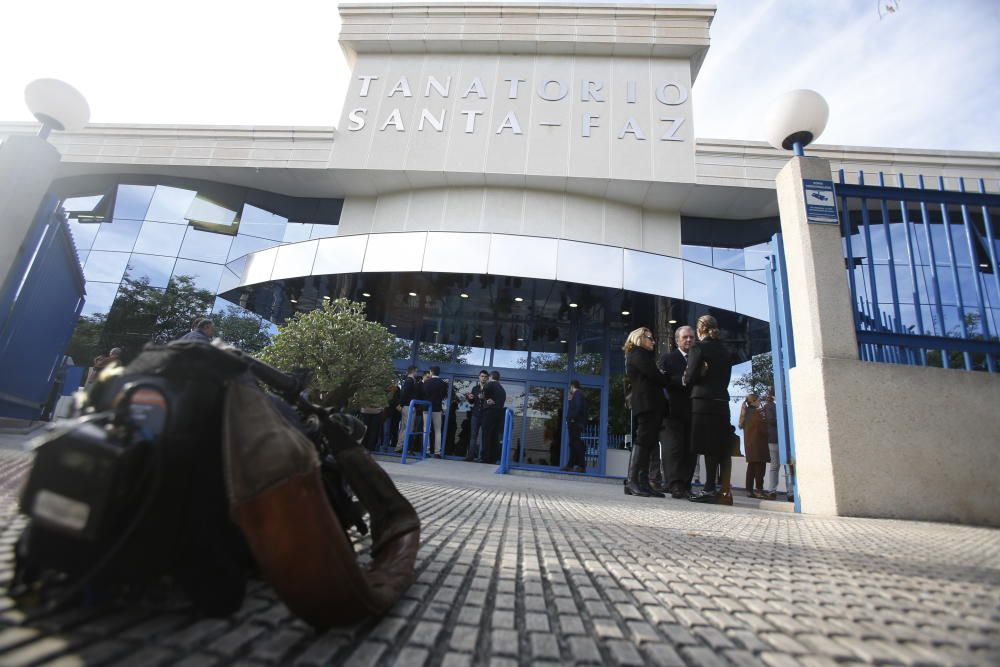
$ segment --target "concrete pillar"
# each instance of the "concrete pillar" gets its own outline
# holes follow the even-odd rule
[[[26,236],[34,220],[42,199],[48,190],[60,162],[60,154],[49,142],[35,136],[10,136],[0,144],[0,289],[6,290],[9,280],[20,280],[21,276],[9,275],[15,259],[21,251]]]
[[[822,365],[825,358],[857,359],[857,344],[843,255],[841,235],[838,225],[807,223],[803,179],[831,180],[831,169],[828,160],[811,157],[793,157],[779,173],[776,184],[788,275],[788,288],[797,367],[789,372],[789,392],[796,437],[796,470],[802,511],[806,513],[837,515],[838,508],[833,450],[835,444],[830,428],[828,387],[823,383]]]

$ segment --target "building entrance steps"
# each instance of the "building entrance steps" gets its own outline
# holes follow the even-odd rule
[[[9,598],[0,597],[0,664],[203,665],[623,665],[828,665],[841,664],[1000,665],[1000,530],[930,523],[801,515],[624,496],[616,485],[493,473],[496,467],[430,459],[420,465],[382,464],[419,512],[423,525],[415,582],[386,617],[318,633],[290,614],[266,583],[253,581],[242,609],[229,618],[208,619],[179,608],[144,604],[127,608],[75,610],[25,625]],[[0,495],[0,560],[10,580],[13,543],[23,526],[13,492]],[[0,456],[5,488],[13,490],[31,455],[8,450]]]

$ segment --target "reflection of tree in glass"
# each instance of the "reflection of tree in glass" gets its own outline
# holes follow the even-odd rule
[[[981,326],[981,317],[979,313],[967,312],[964,317],[965,329],[970,334],[966,337],[961,327],[957,325],[953,327],[947,332],[946,337],[953,338],[978,341],[987,340]],[[971,369],[976,370],[988,370],[986,353],[970,353],[971,361]],[[964,353],[952,350],[948,352],[949,368],[966,368]],[[941,349],[927,350],[926,357],[928,366],[943,367],[942,354]],[[1000,340],[996,332],[992,332],[989,340],[994,341]]]
[[[628,434],[630,430],[630,411],[624,400],[624,374],[616,374],[611,377],[609,390],[608,411],[608,433],[614,435]]]
[[[603,356],[599,353],[580,353],[575,356],[574,367],[576,373],[581,374],[587,374],[598,375],[602,373],[603,369]]]
[[[428,362],[449,363],[453,361],[460,364],[465,364],[471,351],[471,347],[461,346],[457,347],[451,344],[433,343],[420,343],[418,347],[418,358],[420,362]]]
[[[735,387],[743,389],[747,392],[752,392],[762,397],[774,383],[773,370],[773,362],[771,353],[767,352],[753,357],[751,361],[751,370],[743,375],[734,382]]]
[[[412,341],[410,340],[394,337],[392,347],[392,354],[394,359],[410,359],[412,356]]]
[[[269,345],[271,341],[268,322],[256,314],[234,305],[229,305],[224,312],[215,312],[211,316],[216,328],[216,336],[240,349],[248,354],[255,355]]]
[[[285,370],[306,368],[315,372],[310,388],[320,394],[320,399],[324,405],[339,408],[348,407],[355,408],[385,405],[385,388],[396,381],[392,363],[393,353],[396,343],[391,333],[380,324],[365,319],[365,305],[341,298],[323,304],[321,309],[298,313],[288,320],[285,326],[280,327],[271,344],[260,356],[263,360]]]
[[[530,370],[541,371],[568,371],[568,356],[564,353],[532,353],[530,363]],[[527,368],[528,364],[528,360],[523,358],[518,360],[518,364],[519,368]]]

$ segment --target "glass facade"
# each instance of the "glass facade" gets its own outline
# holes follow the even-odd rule
[[[214,294],[235,282],[236,276],[225,265],[248,253],[299,241],[336,236],[343,200],[302,199],[209,182],[131,176],[127,178],[91,177],[65,179],[56,183],[53,191],[62,199],[87,282],[87,296],[82,315],[108,314],[123,280],[146,281],[150,287],[168,288],[172,280],[187,275],[196,287]],[[217,301],[216,309],[226,305]]]

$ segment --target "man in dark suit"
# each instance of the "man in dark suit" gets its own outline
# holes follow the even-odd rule
[[[663,424],[660,436],[662,462],[667,490],[675,498],[682,498],[687,496],[691,488],[691,482],[697,458],[693,453],[691,445],[691,408],[690,387],[683,385],[683,376],[687,363],[687,355],[694,341],[694,330],[688,326],[682,326],[675,331],[676,348],[662,356],[659,364],[662,371],[670,377],[667,391],[669,399],[669,413]]]
[[[410,366],[407,370],[407,375],[402,381],[398,395],[399,402],[400,418],[399,430],[397,439],[396,452],[402,452],[404,444],[404,436],[408,420],[410,419],[410,401],[419,398],[416,378],[417,366]],[[415,424],[411,432],[416,432]]]
[[[493,371],[490,375],[490,380],[482,391],[485,398],[485,405],[483,421],[484,439],[484,452],[482,457],[484,462],[493,463],[497,462],[501,454],[500,439],[503,423],[503,417],[506,398],[506,393],[499,381],[501,374],[497,371]]]
[[[569,434],[569,458],[566,465],[561,470],[582,473],[586,472],[585,446],[581,437],[583,428],[587,419],[587,408],[579,381],[575,379],[570,382],[570,390],[567,415],[567,422]]]
[[[423,381],[423,398],[431,403],[431,418],[434,434],[434,440],[431,446],[430,455],[441,458],[444,453],[442,427],[442,405],[448,394],[448,383],[439,377],[440,367],[432,366],[429,371],[429,376]]]

